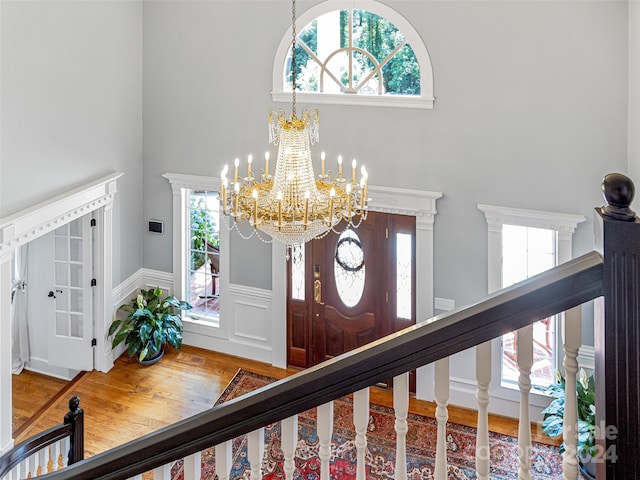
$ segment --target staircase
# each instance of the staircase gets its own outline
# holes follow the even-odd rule
[[[293,479],[295,468],[293,461],[297,439],[297,414],[317,407],[320,467],[320,479],[328,480],[333,400],[354,393],[355,443],[358,457],[357,478],[364,480],[367,418],[370,386],[394,377],[394,406],[396,417],[396,480],[406,479],[405,435],[409,393],[407,371],[435,363],[435,394],[438,429],[434,477],[439,480],[447,479],[446,437],[447,408],[449,393],[449,356],[470,348],[476,349],[478,417],[476,448],[476,470],[478,479],[489,479],[488,392],[491,368],[490,341],[512,331],[517,331],[517,366],[519,374],[520,406],[518,441],[520,479],[530,479],[531,424],[529,412],[530,376],[533,359],[533,322],[565,311],[564,360],[567,390],[564,425],[566,451],[563,457],[563,479],[578,479],[575,426],[577,419],[576,402],[570,391],[578,371],[577,354],[582,341],[574,332],[580,332],[579,305],[595,299],[600,313],[595,319],[597,399],[598,424],[615,428],[616,435],[601,435],[597,443],[602,452],[614,452],[616,457],[600,458],[597,467],[597,479],[640,479],[640,457],[636,453],[640,420],[637,387],[640,376],[640,260],[640,222],[627,210],[633,193],[621,202],[619,191],[629,191],[629,183],[619,183],[604,190],[609,204],[595,213],[597,252],[592,252],[491,295],[477,304],[430,319],[353,351],[116,448],[42,476],[41,479],[142,479],[142,473],[149,472],[144,478],[170,479],[170,465],[183,458],[185,480],[200,480],[200,451],[215,446],[216,473],[220,479],[229,477],[232,439],[248,433],[248,453],[252,479],[262,479],[261,464],[264,451],[263,426],[281,421],[286,478]],[[4,467],[10,467],[3,457],[0,461],[0,480],[22,478]]]

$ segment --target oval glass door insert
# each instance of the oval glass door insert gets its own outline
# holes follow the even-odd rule
[[[358,304],[362,297],[364,291],[365,281],[365,256],[359,236],[352,229],[347,229],[340,236],[337,243],[334,259],[334,273],[337,290],[338,295],[346,307],[353,307]]]

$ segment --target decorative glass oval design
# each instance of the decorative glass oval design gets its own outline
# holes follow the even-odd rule
[[[337,291],[340,298],[346,307],[353,307],[358,304],[362,297],[364,291],[365,281],[365,262],[364,253],[359,236],[352,229],[347,229],[340,236],[337,243],[334,259],[334,273]]]

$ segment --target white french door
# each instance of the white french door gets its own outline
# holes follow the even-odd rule
[[[92,370],[94,366],[92,339],[93,333],[92,264],[92,236],[90,215],[85,215],[53,231],[53,281],[47,295],[50,301],[50,316],[48,341],[49,363],[56,366],[79,370]]]

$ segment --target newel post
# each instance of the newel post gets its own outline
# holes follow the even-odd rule
[[[604,257],[603,286],[603,297],[596,300],[596,312],[594,326],[594,334],[596,365],[596,408],[597,480],[627,480],[640,478],[640,263],[640,221],[629,207],[634,195],[634,186],[630,179],[620,174],[609,174],[603,179],[602,188],[606,203],[604,207],[595,209],[595,247]]]
[[[74,395],[69,401],[69,410],[64,419],[64,424],[72,424],[72,432],[70,436],[70,446],[68,456],[68,465],[78,462],[84,459],[84,413],[83,409],[79,408],[80,398]]]

